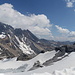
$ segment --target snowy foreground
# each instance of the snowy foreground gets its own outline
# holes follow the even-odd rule
[[[54,56],[56,52],[54,51],[50,51],[52,52],[47,52],[43,54],[40,54],[34,58],[28,61],[16,61],[16,58],[10,59],[5,59],[0,61],[0,75],[75,75],[75,52],[73,52],[68,56],[57,62],[55,62],[51,65],[49,66],[45,66],[41,68],[36,69],[31,71],[27,71],[31,68],[32,68],[32,67],[37,60],[38,60],[42,63],[41,64],[48,60],[49,59],[50,59]]]

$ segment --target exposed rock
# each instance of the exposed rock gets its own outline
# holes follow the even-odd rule
[[[72,45],[64,45],[60,47],[56,47],[55,50],[57,51],[61,51],[63,53],[64,52],[68,53],[73,52],[75,51],[75,45],[74,44]]]
[[[31,69],[29,69],[29,71],[34,70],[38,68],[42,68],[44,66],[39,62],[41,61],[36,61]]]
[[[34,57],[34,55],[30,55],[22,53],[21,55],[17,57],[17,61],[20,60],[25,61],[30,59]]]

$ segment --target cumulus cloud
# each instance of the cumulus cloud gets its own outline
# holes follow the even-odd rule
[[[75,37],[75,31],[71,31],[70,34],[71,37]]]
[[[75,0],[65,0],[66,2],[66,6],[69,7],[74,7]]]
[[[53,37],[51,31],[48,29],[53,25],[49,22],[51,21],[47,18],[47,16],[43,14],[37,14],[39,15],[32,14],[26,15],[22,14],[16,10],[14,9],[13,5],[6,3],[1,5],[0,6],[0,21],[7,24],[11,25],[15,28],[30,29],[28,30],[32,31],[35,35],[40,36],[43,38],[47,37],[48,36]]]
[[[59,33],[66,34],[64,35],[69,34],[66,36],[71,36],[75,37],[75,31],[71,31],[65,28],[60,27],[57,25],[55,25],[59,32]]]
[[[55,40],[58,40],[63,41],[61,40],[66,41],[74,41],[75,39],[75,31],[71,31],[65,28],[60,27],[57,25],[54,26],[57,28],[59,33],[61,33],[61,36],[58,37],[57,35],[55,38]],[[62,36],[62,34],[63,34],[63,35]]]
[[[67,7],[73,7],[73,2],[67,2]]]
[[[61,33],[65,33],[66,34],[70,32],[69,30],[58,26],[59,25],[55,25],[59,32]]]

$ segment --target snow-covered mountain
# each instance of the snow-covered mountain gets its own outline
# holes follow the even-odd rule
[[[33,34],[28,30],[23,30],[19,28],[15,29],[11,26],[0,22],[0,59],[7,58],[18,57],[17,61],[18,60],[27,60],[35,56],[41,52],[44,52],[48,50],[52,50],[55,48],[49,44],[51,43],[48,44],[44,44],[46,43],[44,42],[39,39]]]
[[[15,29],[11,26],[0,22],[0,75],[11,75],[9,74],[14,75],[75,75],[75,60],[74,62],[75,58],[75,42],[72,46],[72,42],[57,42],[52,40],[40,39],[38,38],[32,33],[28,30],[23,30],[19,28]],[[68,45],[65,44],[69,43],[68,44]],[[22,61],[25,60],[27,61]],[[18,60],[20,61],[17,61]]]

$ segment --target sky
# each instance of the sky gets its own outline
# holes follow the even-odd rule
[[[15,28],[29,29],[29,30],[39,38],[42,38],[50,40],[61,41],[75,41],[75,0],[0,0],[0,22],[2,22],[10,25],[14,27]]]

